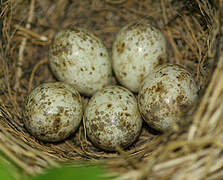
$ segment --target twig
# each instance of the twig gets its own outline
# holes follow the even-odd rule
[[[22,40],[19,50],[19,54],[17,66],[15,78],[15,83],[14,87],[15,89],[19,89],[20,85],[20,79],[22,75],[22,67],[24,59],[24,52],[26,45],[27,39],[25,36]],[[31,24],[30,23],[32,22],[34,14],[35,0],[31,0],[30,7],[30,9],[28,19],[26,26],[26,29],[30,29],[31,28]]]
[[[20,114],[18,110],[18,105],[16,97],[14,96],[9,82],[10,82],[10,77],[9,72],[8,65],[7,65],[5,60],[2,61],[4,65],[3,66],[4,68],[5,80],[7,87],[8,96],[14,108],[16,113],[18,116],[19,118],[20,116]]]
[[[115,5],[124,3],[128,0],[114,0],[116,1],[112,0],[106,0],[106,3],[115,4]]]
[[[42,41],[48,41],[48,38],[46,36],[40,35],[37,33],[28,29],[23,27],[19,25],[15,25],[15,27],[19,30],[24,32],[29,35],[38,39]]]
[[[31,74],[29,81],[28,88],[28,92],[30,92],[32,88],[33,78],[34,80],[35,73],[39,67],[40,66],[43,64],[47,63],[48,61],[48,59],[43,59],[39,61],[34,67]]]
[[[180,53],[175,43],[173,37],[172,39],[172,34],[168,27],[166,27],[167,37],[168,38],[171,45],[174,51],[175,56],[175,60],[178,65],[179,63],[182,58]],[[165,4],[164,0],[161,0],[161,6],[163,15],[164,23],[167,24],[168,24],[168,19],[167,17]]]
[[[120,146],[117,146],[116,149],[117,152],[119,152],[120,156],[128,162],[130,166],[131,165],[134,169],[140,169],[141,167],[139,163],[138,163],[136,159],[132,159],[128,157],[130,157],[130,154],[129,154],[123,150]]]

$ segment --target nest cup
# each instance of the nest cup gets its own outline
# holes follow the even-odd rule
[[[221,11],[214,7],[219,1],[191,0],[184,0],[180,1],[168,0],[155,1],[151,0],[140,1],[134,0],[96,0],[74,1],[62,0],[58,1],[42,0],[15,0],[2,2],[0,30],[1,41],[0,76],[0,150],[19,167],[24,173],[33,175],[41,172],[50,166],[58,166],[58,162],[74,163],[79,162],[92,162],[96,163],[102,161],[108,172],[121,179],[154,179],[167,177],[173,179],[191,178],[196,179],[219,179],[223,176],[222,137],[223,97],[222,93],[223,87],[220,82],[223,78],[222,65],[223,60],[221,43],[220,29]],[[77,131],[64,141],[57,143],[51,143],[41,142],[27,132],[23,123],[23,115],[24,99],[32,89],[42,83],[56,81],[48,65],[48,53],[49,47],[56,33],[63,29],[77,27],[88,29],[101,38],[111,54],[112,43],[119,29],[129,22],[136,20],[140,21],[144,19],[148,20],[163,31],[168,43],[168,62],[182,65],[193,74],[199,88],[199,99],[185,116],[183,123],[175,124],[172,131],[161,134],[154,131],[144,124],[141,135],[133,145],[126,149],[118,149],[118,152],[105,152],[93,146],[86,136],[86,133],[82,123]],[[86,96],[83,102],[89,101]]]

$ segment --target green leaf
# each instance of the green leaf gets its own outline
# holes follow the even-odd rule
[[[102,177],[104,173],[103,169],[101,167],[91,166],[86,167],[86,166],[84,167],[64,167],[52,169],[50,170],[45,174],[34,177],[32,180],[71,180],[108,180],[108,178],[106,178]]]
[[[8,169],[3,168],[5,167],[0,166],[0,179],[3,180],[14,180],[10,173],[6,170]]]
[[[27,175],[26,175],[11,161],[0,151],[0,180],[27,180]]]
[[[11,172],[12,169],[8,163],[7,165],[7,163],[1,156],[0,159],[0,179],[3,180],[14,180],[13,176],[12,175],[13,172]]]

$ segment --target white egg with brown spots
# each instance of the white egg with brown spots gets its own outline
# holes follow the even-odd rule
[[[198,96],[198,88],[194,79],[192,75],[186,69],[181,66],[174,64],[167,64],[161,66],[157,68],[145,78],[141,85],[140,90],[138,96],[138,102],[140,111],[143,118],[148,125],[155,129],[159,131],[166,131],[170,129],[174,123],[178,123],[182,118],[183,115],[192,107]]]
[[[152,71],[155,67],[162,64],[166,61],[167,57],[166,46],[166,42],[165,38],[163,34],[159,29],[155,27],[145,20],[140,20],[142,21],[134,22],[130,23],[120,29],[113,44],[112,51],[112,63],[113,69],[118,80],[123,86],[134,92],[138,92],[140,84],[144,79],[146,75]]]
[[[82,117],[83,113],[82,100],[79,92],[70,85],[60,82],[43,83],[37,87],[30,93],[26,99],[25,103],[24,112],[24,123],[26,128],[32,135],[41,140],[45,141],[54,142],[63,140],[76,131],[80,124]]]
[[[142,120],[137,106],[137,102],[135,97],[130,91],[125,88],[118,86],[109,86],[102,89],[95,94],[89,101],[84,114],[84,122],[86,129],[87,135],[94,145],[102,149],[110,151],[115,151],[118,146],[125,148],[132,144],[140,134],[142,125]]]
[[[49,63],[52,71],[59,81],[62,81],[71,84],[82,94],[89,96],[93,95],[96,91],[110,84],[112,75],[111,61],[106,48],[100,39],[88,31],[80,28],[76,28],[72,30],[64,30],[57,33],[51,46],[49,52]]]

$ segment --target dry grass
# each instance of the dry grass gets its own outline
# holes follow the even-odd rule
[[[154,1],[150,0],[139,1],[135,0],[97,0],[93,1],[87,0],[82,1],[54,0],[33,0],[29,1],[21,0],[7,0],[2,3],[0,15],[0,95],[0,150],[4,153],[26,173],[31,175],[41,172],[49,166],[58,166],[58,162],[74,163],[74,161],[103,162],[108,171],[108,175],[113,176],[118,180],[139,179],[223,179],[223,173],[223,122],[223,83],[223,32],[223,13],[221,8],[215,10],[206,0],[187,0],[183,1],[165,0]],[[145,125],[137,142],[126,150],[120,149],[118,153],[107,153],[94,147],[85,136],[82,124],[77,132],[68,139],[60,143],[42,143],[30,135],[23,126],[22,115],[24,97],[35,87],[41,83],[55,80],[48,66],[48,47],[56,32],[63,28],[78,26],[89,29],[102,39],[110,52],[115,33],[130,20],[149,18],[162,29],[168,41],[169,56],[167,61],[185,66],[195,77],[200,89],[199,100],[185,117],[185,123],[175,125],[174,131],[163,134],[155,134]],[[223,7],[223,1],[214,1],[216,7]]]

